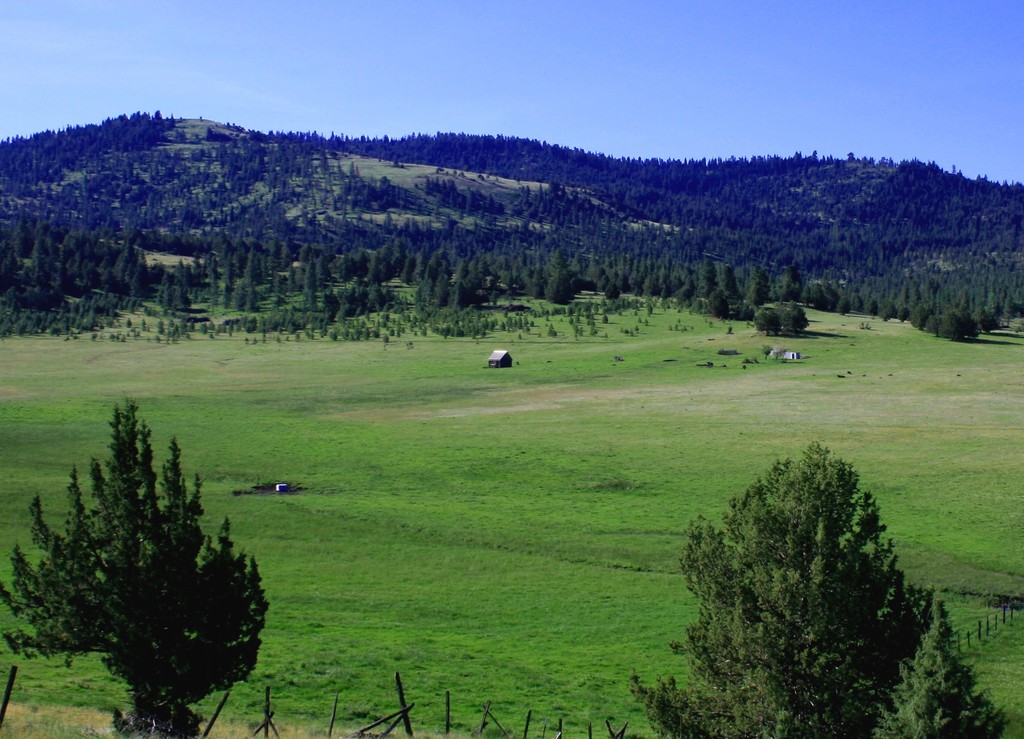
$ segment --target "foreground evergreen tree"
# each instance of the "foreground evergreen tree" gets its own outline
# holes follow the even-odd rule
[[[782,460],[728,505],[721,530],[702,518],[691,525],[681,561],[686,584],[699,600],[698,619],[687,629],[685,643],[673,645],[673,650],[688,657],[691,667],[689,682],[681,689],[671,677],[649,687],[634,677],[633,689],[661,734],[674,737],[869,737],[900,678],[900,662],[913,656],[921,639],[926,608],[924,596],[906,585],[872,495],[859,489],[856,471],[816,443],[798,461]]]
[[[28,655],[63,655],[69,660],[86,653],[100,653],[109,672],[128,683],[133,706],[129,715],[116,717],[119,728],[181,736],[195,736],[200,718],[188,707],[209,694],[246,677],[255,666],[267,605],[255,561],[234,552],[226,519],[215,540],[203,535],[199,524],[202,512],[198,477],[190,493],[182,473],[178,444],[172,440],[169,457],[162,467],[162,496],[158,493],[148,426],[138,418],[135,402],[114,408],[109,460],[91,462],[92,506],[87,508],[74,469],[68,490],[70,507],[62,534],[46,523],[38,496],[31,505],[32,540],[43,552],[36,565],[17,546],[12,556],[13,574],[10,591],[0,583],[0,599],[32,628],[4,634],[12,650]]]
[[[1002,736],[1007,717],[982,693],[977,692],[973,670],[960,659],[949,620],[943,604],[936,599],[933,603],[930,626],[913,661],[905,664],[901,671],[902,679],[894,692],[894,707],[885,713],[875,735],[879,739],[985,739]]]

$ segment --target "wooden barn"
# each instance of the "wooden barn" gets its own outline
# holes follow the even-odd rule
[[[497,349],[492,352],[488,360],[488,368],[503,368],[512,366],[512,358],[510,353],[506,350]]]

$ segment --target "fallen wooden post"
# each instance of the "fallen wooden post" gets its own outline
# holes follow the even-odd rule
[[[383,733],[379,735],[379,739],[386,737],[403,721],[404,715],[395,719],[386,729]]]
[[[495,725],[499,728],[506,737],[510,736],[509,732],[503,727],[493,714],[488,711],[492,720],[493,720]]]
[[[606,725],[611,739],[624,739],[626,730],[628,726],[628,721],[624,723],[621,729],[617,731],[615,731],[610,723],[610,721],[606,719]]]
[[[209,736],[210,732],[226,702],[230,694],[230,691],[226,691],[218,705],[214,713],[206,727],[202,735],[203,739]]]
[[[497,726],[506,737],[510,737],[510,733],[503,727],[490,710],[491,704],[489,700],[484,707],[482,720],[480,726],[473,732],[473,736],[479,736],[483,731],[487,724],[488,718]]]
[[[473,736],[479,736],[483,731],[487,724],[487,719],[489,714],[490,702],[488,702],[484,705],[482,719],[480,726],[473,732]]]
[[[350,736],[357,737],[365,735],[373,729],[387,722],[397,718],[397,722],[390,727],[387,731],[388,734],[402,719],[402,715],[408,713],[415,706],[415,702],[395,712],[384,717],[360,729]],[[382,736],[386,736],[385,732]]]

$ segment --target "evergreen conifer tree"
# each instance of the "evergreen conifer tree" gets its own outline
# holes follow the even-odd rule
[[[255,666],[267,605],[255,561],[234,552],[227,519],[214,540],[202,533],[199,477],[190,491],[182,473],[179,446],[172,439],[169,458],[163,465],[159,495],[148,426],[137,417],[137,405],[130,400],[113,412],[111,454],[103,465],[94,459],[91,466],[92,507],[85,504],[76,471],[72,471],[68,490],[70,507],[63,534],[46,523],[38,496],[31,505],[32,540],[43,552],[36,565],[17,546],[12,556],[13,574],[10,591],[0,583],[0,599],[32,628],[3,634],[12,650],[28,655],[64,655],[68,661],[87,653],[100,653],[107,669],[129,686],[133,710],[126,716],[117,716],[118,729],[194,737],[200,718],[188,707],[212,692],[245,678]]]
[[[883,715],[875,735],[876,739],[988,739],[1002,736],[1007,717],[984,694],[977,692],[975,676],[970,666],[964,663],[958,654],[951,625],[944,605],[936,597],[932,604],[931,623],[914,658],[901,667],[901,680],[894,692],[894,706]]]
[[[906,585],[872,495],[859,489],[857,472],[822,446],[813,443],[799,460],[779,460],[764,476],[731,501],[721,529],[701,518],[690,526],[681,562],[686,584],[699,600],[698,616],[674,651],[687,656],[691,665],[689,682],[682,688],[671,678],[648,687],[634,676],[633,689],[657,729],[667,737],[869,737],[898,680],[901,661],[913,655],[921,638],[926,608],[922,595]]]

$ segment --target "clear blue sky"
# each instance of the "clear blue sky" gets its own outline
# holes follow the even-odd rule
[[[1024,3],[1019,0],[853,1],[611,0],[463,0],[9,0],[0,4],[0,139],[81,124],[136,111],[212,119],[253,129],[396,136],[443,131],[521,136],[617,156],[675,158],[808,154],[918,159],[997,181],[1024,182]]]

